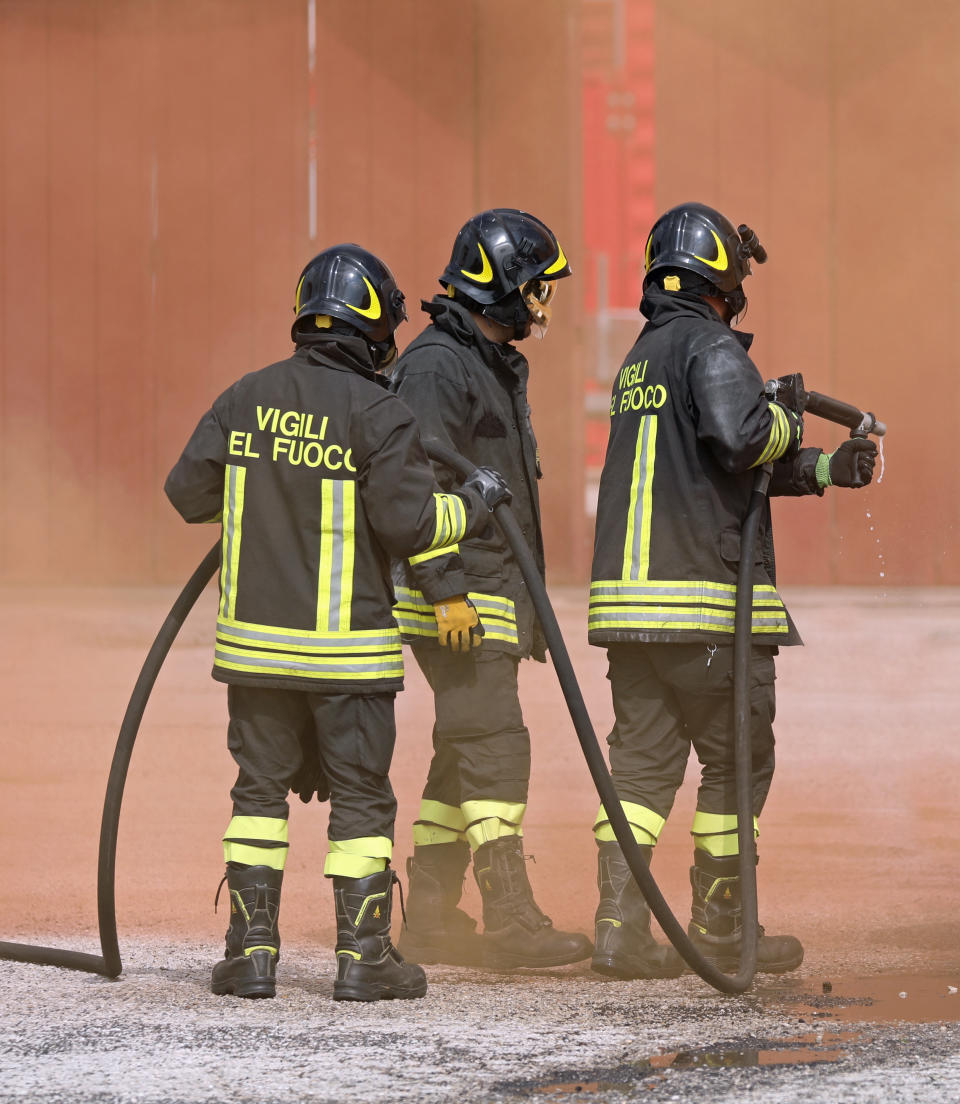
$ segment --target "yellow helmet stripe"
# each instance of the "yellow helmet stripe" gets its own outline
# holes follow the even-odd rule
[[[726,252],[722,242],[716,232],[711,229],[711,233],[715,241],[717,248],[717,258],[713,261],[695,254],[694,257],[711,267],[720,271],[725,271],[728,266],[728,261]]]
[[[300,298],[305,276],[299,281],[297,288],[295,300],[295,312],[299,315],[300,307]]]
[[[349,309],[362,316],[374,320],[378,320],[381,316],[382,311],[379,299],[373,287],[368,278],[364,276],[363,281],[367,288],[370,298],[370,306],[366,309],[353,306],[349,303],[345,304]]]
[[[490,283],[493,278],[493,272],[491,264],[481,244],[478,242],[478,248],[482,262],[480,272],[471,272],[465,269],[461,269],[462,274],[468,278],[478,283]]]
[[[547,269],[545,269],[543,275],[548,276],[561,270],[568,263],[561,246],[558,241],[557,246],[559,254],[557,261]]]

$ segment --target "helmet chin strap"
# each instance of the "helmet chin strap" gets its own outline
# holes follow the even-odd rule
[[[739,285],[730,292],[722,296],[723,300],[731,310],[731,318],[736,321],[745,310],[747,305],[747,300],[743,290],[742,285]]]
[[[482,314],[490,320],[513,330],[512,340],[523,340],[527,335],[527,330],[531,320],[531,314],[518,288],[500,300],[482,309]]]
[[[378,372],[387,373],[392,369],[398,357],[398,351],[393,335],[382,342],[373,342],[369,338],[365,338],[373,362],[374,370]]]

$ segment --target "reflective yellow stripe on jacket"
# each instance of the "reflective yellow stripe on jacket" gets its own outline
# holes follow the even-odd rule
[[[705,581],[673,581],[625,582],[621,580],[602,580],[591,583],[588,627],[592,630],[622,630],[626,631],[689,630],[734,633],[736,585]],[[774,586],[764,584],[753,587],[752,633],[787,633],[788,625],[784,605]]]
[[[316,629],[306,630],[251,622],[236,618],[238,568],[240,559],[246,470],[239,466],[227,466],[224,493],[220,614],[218,620],[214,666],[225,671],[277,677],[291,677],[323,683],[395,680],[404,677],[400,631],[395,627],[367,630],[351,630],[355,539],[356,484],[351,480],[321,480],[322,525],[317,584]]]

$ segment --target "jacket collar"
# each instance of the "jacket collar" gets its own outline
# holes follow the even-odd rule
[[[486,365],[492,369],[503,368],[525,381],[528,373],[528,366],[525,357],[512,344],[491,342],[479,329],[469,310],[444,295],[436,295],[431,302],[421,301],[421,307],[436,328],[452,337],[461,344],[474,348]]]
[[[691,318],[697,317],[709,322],[713,322],[726,328],[747,352],[755,338],[753,334],[735,330],[722,320],[712,306],[700,297],[682,292],[666,292],[655,286],[651,286],[645,290],[640,306],[641,313],[649,320],[648,325],[655,327],[660,326],[681,317]]]
[[[349,370],[385,388],[389,388],[389,381],[380,373],[374,371],[372,358],[366,342],[361,337],[353,337],[341,334],[322,334],[302,339],[293,355],[307,359],[311,363],[328,368],[341,371]]]

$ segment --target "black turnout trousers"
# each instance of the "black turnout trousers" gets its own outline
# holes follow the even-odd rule
[[[238,778],[231,792],[234,815],[287,819],[289,810],[287,798],[292,780],[305,759],[314,749],[322,764],[330,789],[329,840],[348,840],[369,837],[385,837],[393,842],[396,801],[388,776],[395,743],[394,694],[321,694],[289,689],[267,688],[234,684],[228,685],[228,747],[238,767]]]
[[[683,779],[691,745],[702,765],[697,807],[700,811],[718,814],[736,814],[733,716],[733,644],[715,644],[697,643],[614,643],[607,648],[616,724],[609,737],[611,772],[620,799],[648,807],[666,819]],[[775,767],[773,723],[775,713],[774,660],[771,648],[756,646],[752,649],[751,698],[754,815],[759,815],[767,796]]]
[[[524,723],[518,695],[518,657],[506,653],[483,650],[460,655],[432,644],[413,647],[414,655],[434,693],[436,719],[433,731],[434,752],[422,798],[459,808],[465,801],[486,800],[526,804],[531,764],[529,732]]]

